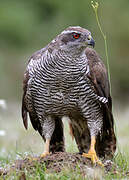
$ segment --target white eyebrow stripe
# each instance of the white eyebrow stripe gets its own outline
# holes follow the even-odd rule
[[[65,30],[60,34],[66,34],[76,32],[74,33],[78,33],[78,31],[70,30]]]

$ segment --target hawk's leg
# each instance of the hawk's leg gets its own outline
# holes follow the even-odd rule
[[[102,163],[97,156],[95,149],[95,147],[96,141],[95,136],[91,136],[91,143],[90,148],[88,152],[89,153],[83,153],[83,156],[87,158],[90,158],[94,165],[96,163],[102,166],[104,165]]]
[[[40,156],[40,158],[43,158],[50,154],[49,152],[50,140],[51,139],[46,139],[45,146],[44,144],[45,148],[44,146],[44,151]],[[30,162],[35,161],[39,160],[38,159],[38,157],[30,157],[28,158]]]
[[[46,141],[44,147],[44,152],[39,156],[42,158],[50,154],[49,152],[50,140],[51,139],[46,139]]]
[[[57,117],[54,118],[55,122],[55,128],[51,138],[50,145],[50,152],[54,153],[55,152],[64,152],[65,150],[64,135],[64,126],[61,118],[57,116]]]
[[[55,127],[55,119],[53,117],[49,116],[48,117],[44,119],[42,129],[42,136],[44,137],[45,141],[44,150],[42,154],[39,156],[42,158],[50,154],[49,150],[50,148],[50,143]]]
[[[73,130],[71,122],[69,122],[69,134],[71,135],[72,139],[73,141],[74,139]]]

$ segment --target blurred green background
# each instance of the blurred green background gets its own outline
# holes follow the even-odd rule
[[[36,51],[42,48],[46,45],[58,34],[68,26],[77,25],[84,27],[91,31],[93,37],[96,42],[96,46],[95,48],[102,58],[106,65],[104,45],[104,42],[97,25],[94,12],[91,6],[91,1],[89,0],[44,0],[0,0],[0,84],[1,82],[0,91],[0,99],[5,99],[7,104],[7,109],[3,110],[0,106],[0,130],[5,130],[5,135],[0,137],[0,155],[13,149],[19,149],[27,152],[29,148],[42,153],[42,141],[31,127],[27,133],[23,127],[21,117],[21,108],[22,86],[23,75],[29,57]],[[129,0],[98,0],[99,4],[100,4],[98,12],[103,29],[107,36],[110,68],[111,76],[113,101],[114,105],[114,114],[116,122],[116,127],[118,136],[118,140],[123,150],[127,151],[129,144],[128,138],[129,120],[129,112],[127,104],[129,99]],[[123,106],[123,102],[127,105]]]
[[[0,0],[0,80],[1,84],[0,91],[0,96],[2,99],[21,100],[22,88],[22,83],[23,73],[25,69],[28,58],[33,53],[37,50],[40,49],[46,45],[58,34],[67,27],[71,25],[77,25],[81,26],[90,30],[96,42],[96,46],[95,48],[99,53],[105,62],[104,43],[96,22],[95,15],[91,6],[90,0],[64,0],[21,0]],[[108,48],[110,63],[111,78],[113,95],[118,100],[129,100],[129,0],[99,0],[99,15],[102,26],[107,36],[108,44]]]

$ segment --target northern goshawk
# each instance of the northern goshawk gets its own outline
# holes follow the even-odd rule
[[[97,60],[97,56],[95,51],[86,47],[89,45],[94,47],[95,43],[89,31],[76,25],[75,27],[69,27],[66,29],[53,40],[44,48],[33,54],[30,58],[24,75],[23,87],[24,91],[22,103],[22,116],[25,127],[27,130],[27,113],[29,113],[30,119],[34,129],[38,131],[45,141],[45,148],[41,157],[44,157],[50,153],[50,145],[56,145],[55,141],[61,143],[62,141],[62,150],[64,146],[63,135],[63,127],[61,118],[64,116],[68,116],[70,118],[71,122],[70,122],[75,139],[79,149],[85,157],[91,158],[92,161],[101,164],[97,156],[96,149],[98,154],[99,147],[102,153],[99,154],[105,154],[107,149],[113,154],[116,148],[116,141],[113,124],[114,122],[112,112],[112,106],[109,85],[107,73],[105,67],[102,62]],[[88,57],[90,53],[90,58]]]

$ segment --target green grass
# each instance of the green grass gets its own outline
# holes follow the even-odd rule
[[[87,176],[83,176],[80,171],[80,169],[79,167],[75,167],[77,168],[73,170],[73,169],[66,167],[59,173],[48,173],[48,172],[44,164],[40,164],[37,162],[35,162],[35,167],[28,170],[29,169],[24,169],[24,171],[18,171],[18,173],[15,171],[14,171],[7,176],[5,176],[5,180],[16,179],[16,180],[20,177],[25,175],[26,176],[26,180],[40,180],[38,179],[45,180],[67,180],[75,180],[94,179],[103,179],[107,180],[116,179],[121,179],[126,178],[124,179],[129,179],[129,172],[128,165],[129,165],[127,161],[129,160],[129,156],[127,160],[127,157],[120,154],[118,154],[115,158],[114,160],[115,164],[110,172],[109,172],[105,174],[105,172],[103,170],[94,168],[90,170],[91,172],[89,173],[88,171]],[[128,171],[128,176],[127,174]]]
[[[36,154],[37,155],[41,154],[43,150],[43,143],[41,137],[33,129],[30,124],[27,132],[22,125],[22,120],[20,114],[20,104],[8,104],[8,108],[5,112],[1,111],[0,116],[0,122],[1,124],[0,129],[5,130],[6,134],[5,136],[0,136],[0,167],[4,167],[13,163],[17,159],[23,159],[30,154],[32,156]],[[106,173],[102,170],[103,171],[99,172],[95,169],[92,170],[92,175],[88,175],[89,178],[90,179],[113,179],[122,179],[124,178],[129,179],[129,168],[129,155],[128,151],[129,143],[128,139],[129,135],[128,126],[128,118],[129,112],[128,107],[123,107],[117,104],[117,107],[115,104],[114,109],[115,109],[114,116],[115,117],[117,134],[118,144],[117,154],[113,161],[115,165],[110,172]],[[65,167],[61,173],[48,173],[44,164],[42,165],[37,163],[35,167],[28,171],[26,168],[25,171],[26,179],[30,180],[33,179],[39,180],[37,179],[54,180],[58,179],[65,180],[74,180],[88,179],[88,178],[83,176],[80,172],[80,168],[78,167],[74,170],[69,167]],[[66,152],[78,152],[75,142],[71,138],[68,132],[68,126],[65,122],[65,130]],[[23,174],[23,171],[18,172],[14,171],[8,176],[4,178],[8,180],[12,179],[17,180],[20,175]],[[1,176],[0,180],[2,180]]]
[[[113,167],[113,168],[105,177],[105,179],[122,179],[126,178],[129,179],[129,155],[124,155],[120,153],[118,153],[114,159],[115,167]]]
[[[32,169],[31,168],[31,173],[26,171],[25,169],[25,172],[26,180],[40,180],[38,179],[45,180],[70,180],[74,179],[79,180],[85,179],[84,178],[80,173],[78,169],[76,169],[76,171],[71,170],[73,169],[65,169],[60,173],[47,173],[45,168],[42,164],[42,166],[38,164],[37,163],[36,168]],[[22,175],[25,173],[22,171],[17,174],[15,173],[17,172],[12,172],[12,174],[11,174],[7,177],[4,179],[12,179],[10,178],[14,177],[14,179],[18,179]]]

